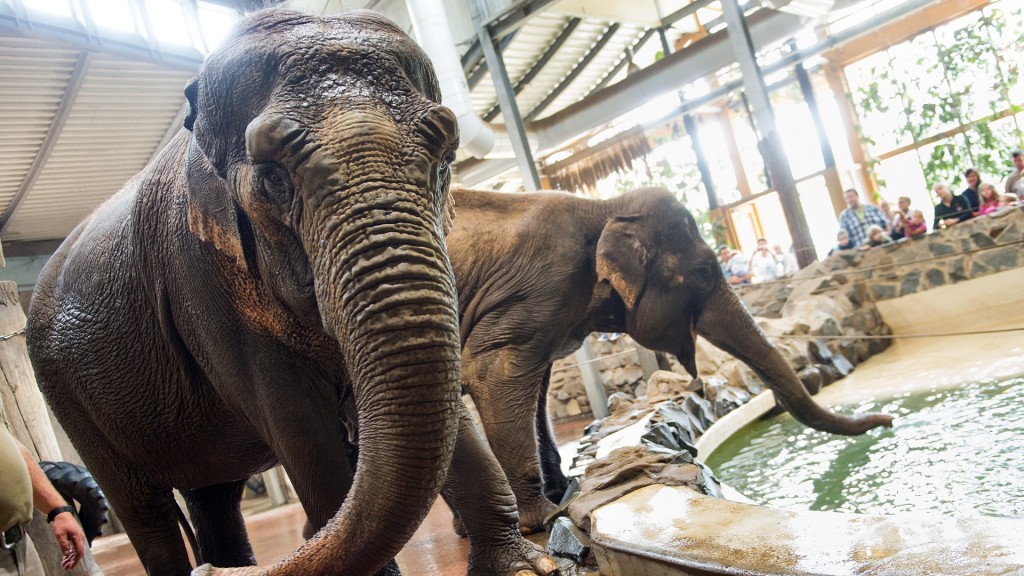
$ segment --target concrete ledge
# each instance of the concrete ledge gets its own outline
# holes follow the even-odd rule
[[[593,512],[591,539],[604,576],[649,576],[722,574],[751,576],[785,574],[801,576],[869,574],[874,575],[911,575],[976,576],[1024,573],[1024,520],[981,517],[949,517],[921,514],[875,516],[775,509],[704,496],[686,488],[652,485],[631,493]]]

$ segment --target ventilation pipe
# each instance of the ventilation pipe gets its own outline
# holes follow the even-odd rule
[[[442,93],[443,103],[456,114],[460,131],[460,144],[472,155],[481,158],[491,152],[494,146],[495,136],[491,126],[478,117],[473,108],[469,89],[462,66],[460,57],[456,50],[443,0],[406,0],[406,4],[418,42],[432,60]]]

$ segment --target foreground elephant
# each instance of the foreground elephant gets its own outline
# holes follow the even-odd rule
[[[449,253],[457,280],[461,321],[463,384],[477,405],[489,441],[515,492],[523,525],[535,530],[567,487],[546,413],[546,393],[553,361],[576,350],[591,331],[623,332],[648,349],[673,353],[692,375],[697,376],[694,339],[698,334],[749,365],[774,392],[778,402],[808,427],[851,436],[892,422],[890,416],[879,414],[839,415],[822,408],[813,401],[781,353],[770,343],[723,277],[714,254],[701,237],[693,217],[669,192],[658,189],[641,189],[604,202],[559,193],[505,194],[453,189],[458,215],[448,239]]]
[[[192,570],[177,526],[172,487],[182,491],[195,526],[202,560],[223,567],[255,563],[238,504],[246,477],[280,463],[287,469],[313,528],[325,527],[292,556],[270,569],[271,574],[372,574],[386,565],[414,532],[442,488],[464,518],[473,541],[471,572],[503,575],[552,563],[518,536],[514,496],[459,402],[459,346],[455,286],[445,246],[444,227],[449,217],[449,166],[458,142],[455,116],[441,105],[436,78],[425,54],[392,22],[363,11],[326,19],[270,9],[246,17],[185,90],[189,103],[185,127],[154,162],[73,231],[42,272],[31,306],[28,337],[33,364],[48,402],[111,501],[149,575],[183,575]],[[345,454],[341,412],[348,397],[355,404],[363,456],[354,475]]]

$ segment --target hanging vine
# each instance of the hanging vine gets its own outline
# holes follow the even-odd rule
[[[1018,146],[1024,139],[1015,118],[1011,130],[998,133],[992,128],[992,122],[1021,110],[1021,106],[1011,101],[1010,90],[1019,79],[1020,71],[1016,62],[1007,62],[995,40],[1006,38],[1010,21],[1020,22],[1021,10],[1012,11],[1010,20],[998,7],[978,14],[975,21],[943,35],[930,31],[909,41],[918,57],[909,66],[893,55],[895,48],[888,49],[886,61],[873,65],[867,72],[871,80],[858,87],[853,95],[853,102],[861,117],[886,115],[896,111],[900,119],[893,128],[901,141],[910,141],[915,145],[922,170],[928,183],[945,182],[962,187],[963,169],[973,166],[983,174],[998,177],[1005,171],[1007,151]],[[984,109],[974,109],[979,95],[994,94],[999,96],[987,99]],[[944,138],[934,140],[948,130],[956,130],[962,127],[963,131]],[[874,142],[862,129],[862,137],[871,149],[876,147]],[[1024,33],[1013,31],[1017,41],[1024,41]],[[905,50],[898,55],[906,58]]]

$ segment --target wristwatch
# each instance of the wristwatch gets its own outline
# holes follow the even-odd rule
[[[66,512],[75,513],[75,508],[69,505],[65,505],[54,508],[50,511],[47,516],[47,522],[52,523],[59,514]]]

